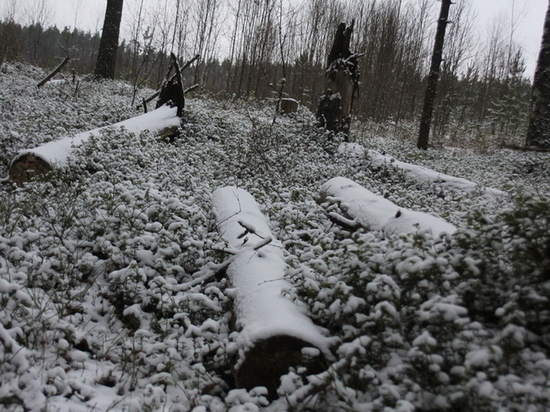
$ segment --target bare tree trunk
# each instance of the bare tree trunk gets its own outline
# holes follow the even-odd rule
[[[449,10],[452,3],[452,0],[442,0],[441,8],[439,17],[431,63],[427,86],[425,94],[423,112],[421,120],[418,141],[416,146],[420,149],[427,150],[428,146],[429,134],[433,112],[439,77],[446,28],[448,23]]]
[[[116,61],[118,46],[118,42],[123,5],[123,0],[108,0],[102,34],[94,74],[97,79],[103,78],[108,79],[114,79],[115,75]]]
[[[533,83],[531,115],[527,134],[526,143],[529,146],[534,146],[542,148],[550,148],[550,1],[544,23],[542,42]]]

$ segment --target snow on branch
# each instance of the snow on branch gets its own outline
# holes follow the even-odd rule
[[[370,230],[379,230],[389,235],[394,234],[400,234],[413,233],[417,231],[429,231],[435,236],[441,237],[444,233],[451,234],[455,232],[455,226],[441,219],[428,214],[402,208],[381,196],[376,195],[352,180],[342,177],[336,177],[325,183],[321,188],[321,202],[335,203],[340,201],[340,206],[353,221],[359,225]]]
[[[254,198],[245,190],[234,187],[225,187],[216,190],[211,197],[218,230],[223,239],[235,252],[227,269],[227,274],[233,291],[235,325],[238,332],[235,339],[238,349],[238,357],[234,368],[237,386],[248,388],[259,386],[267,387],[271,397],[276,396],[280,376],[287,373],[290,366],[305,365],[302,356],[302,348],[315,347],[326,357],[331,357],[328,349],[329,339],[323,336],[319,330],[300,308],[284,296],[285,291],[293,287],[284,277],[286,265],[284,258],[282,245],[271,233],[268,222],[261,212]],[[317,359],[314,367],[320,368],[321,359]],[[245,241],[242,238],[243,228],[246,228]]]

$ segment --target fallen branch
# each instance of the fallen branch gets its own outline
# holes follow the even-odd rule
[[[184,91],[184,94],[186,94],[198,88],[199,86],[199,84],[194,84],[196,85],[191,86]]]
[[[55,75],[61,71],[63,67],[67,64],[71,57],[67,56],[66,57],[58,67],[53,71],[45,78],[37,84],[38,89],[39,88],[52,79]]]

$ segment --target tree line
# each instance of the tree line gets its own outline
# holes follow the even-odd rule
[[[185,3],[178,0],[160,0],[149,8],[144,0],[135,0],[128,4],[130,18],[125,22],[126,33],[119,46],[115,77],[130,81],[137,91],[142,86],[157,87],[165,76],[171,51],[185,61],[200,53],[202,57],[185,79],[188,85],[199,83],[204,91],[221,98],[265,99],[281,91],[314,111],[325,86],[325,69],[334,31],[340,22],[356,20],[352,41],[355,52],[360,54],[360,93],[354,104],[354,115],[362,119],[404,128],[420,118],[430,61],[431,43],[436,24],[438,3],[431,0],[406,1],[396,0],[381,2],[373,0],[342,2],[338,0],[307,0],[301,3],[288,3],[281,0],[197,0]],[[530,81],[526,76],[522,50],[513,40],[513,24],[495,20],[483,42],[476,42],[475,21],[470,1],[459,1],[451,9],[432,124],[432,132],[439,137],[488,135],[499,136],[502,143],[523,141],[529,115]],[[12,18],[5,18],[0,24],[0,61],[19,60],[46,67],[53,67],[67,55],[71,56],[70,67],[81,74],[93,72],[100,40],[100,34],[65,28],[45,27],[38,21],[31,25],[21,25]]]

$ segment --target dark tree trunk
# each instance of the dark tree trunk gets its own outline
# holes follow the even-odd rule
[[[357,92],[359,84],[359,80],[358,55],[353,53],[349,50],[350,42],[354,26],[354,22],[347,28],[345,23],[340,23],[336,32],[333,45],[328,57],[326,75],[328,80],[326,90],[320,97],[317,114],[317,118],[321,126],[331,131],[348,133],[350,128],[351,112],[354,98]]]
[[[452,3],[452,0],[442,0],[441,8],[440,12],[431,62],[430,71],[428,78],[421,121],[417,146],[420,149],[427,150],[428,146],[429,135],[435,100],[440,71],[440,66],[442,61],[442,57],[445,34],[448,21],[449,10]]]
[[[114,79],[115,75],[116,61],[118,46],[118,42],[123,5],[123,0],[107,0],[107,5],[102,34],[94,74],[97,79]]]
[[[532,95],[532,106],[526,141],[527,146],[534,146],[542,148],[550,148],[550,1],[549,3],[544,24],[543,36],[534,79]]]

